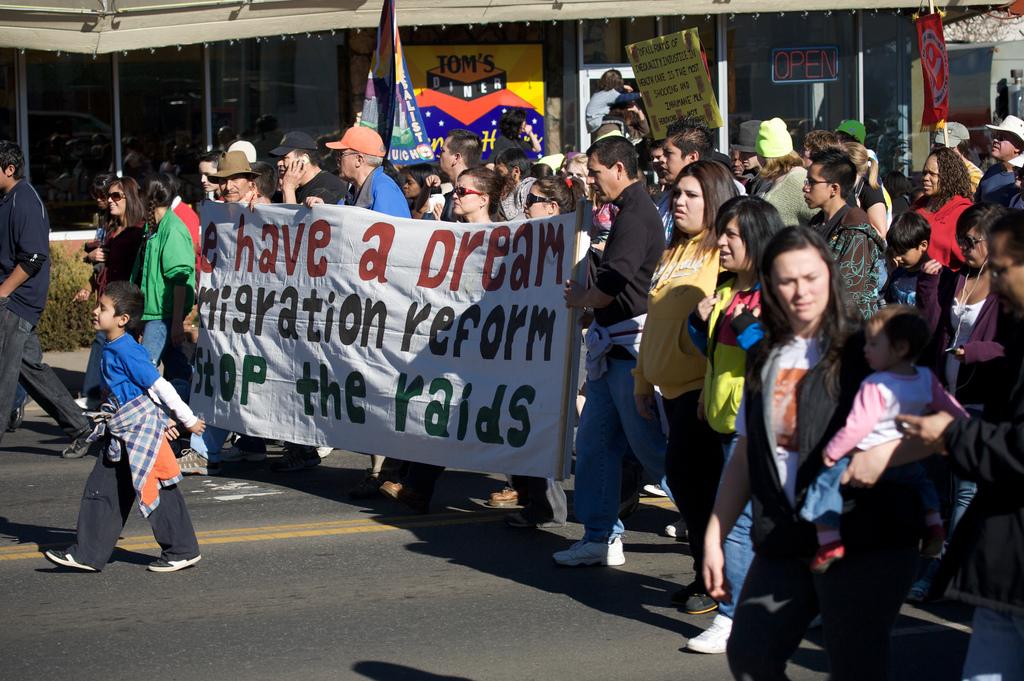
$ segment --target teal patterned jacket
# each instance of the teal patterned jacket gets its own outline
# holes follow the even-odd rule
[[[810,226],[824,236],[833,253],[847,298],[848,310],[863,319],[868,319],[876,313],[880,306],[880,272],[879,261],[884,257],[885,243],[869,223],[866,213],[860,208],[846,206],[836,213],[831,220],[824,221],[824,213],[819,213]]]

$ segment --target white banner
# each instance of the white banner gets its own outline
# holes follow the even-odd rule
[[[206,204],[202,210],[202,255],[198,304],[200,332],[190,404],[212,424],[240,433],[292,442],[321,445],[473,470],[562,478],[567,471],[576,391],[575,374],[579,343],[573,315],[564,305],[562,291],[577,259],[577,215],[569,214],[542,221],[474,225],[398,219],[354,207],[257,206],[254,213],[237,204]]]

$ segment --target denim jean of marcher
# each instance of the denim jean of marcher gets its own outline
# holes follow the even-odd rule
[[[102,353],[106,340],[106,334],[103,332],[97,332],[91,345],[90,351],[82,387],[82,393],[88,400],[101,400],[101,371],[100,364]]]
[[[192,434],[190,438],[190,447],[195,451],[205,457],[209,462],[220,462],[220,452],[230,432],[224,429],[212,425],[206,427],[202,435]]]
[[[949,534],[951,537],[953,533],[977,492],[977,485],[975,482],[954,476],[954,495],[952,513],[950,521],[950,530]],[[965,408],[972,419],[981,419],[983,416],[983,409],[975,407],[969,406]]]
[[[751,536],[752,522],[752,508],[749,501],[738,517],[723,546],[725,565],[725,577],[730,586],[731,602],[719,604],[719,613],[732,620],[749,569],[754,557],[754,553]],[[723,436],[723,451],[726,467],[732,457],[738,437],[734,434],[730,436]],[[702,575],[696,575],[697,580],[703,580]]]
[[[27,401],[28,393],[19,381],[16,387],[15,399],[12,408],[12,412],[20,408]]]
[[[575,516],[585,527],[584,540],[591,542],[609,542],[622,535],[624,528],[618,517],[622,461],[627,449],[631,448],[649,476],[657,480],[664,480],[666,439],[658,419],[646,420],[637,413],[634,397],[634,381],[631,371],[635,366],[635,360],[608,358],[607,371],[601,378],[586,382],[586,400],[576,435]]]
[[[843,500],[840,488],[841,477],[849,465],[851,457],[847,455],[830,468],[824,468],[808,489],[800,513],[801,518],[819,525],[839,528],[843,505]],[[939,510],[939,499],[937,490],[920,463],[911,463],[887,469],[883,475],[884,480],[910,486],[919,494],[924,509]]]
[[[145,321],[142,343],[152,363],[158,367],[163,362],[163,377],[170,382],[184,401],[188,403],[192,368],[181,348],[173,345],[170,338],[170,331],[172,320],[168,319]]]
[[[987,608],[976,607],[972,624],[973,630],[962,672],[962,681],[1024,681],[1024,617],[998,612]]]

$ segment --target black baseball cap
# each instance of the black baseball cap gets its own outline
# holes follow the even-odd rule
[[[285,134],[278,146],[269,152],[270,155],[280,157],[287,155],[290,151],[297,150],[308,151],[313,152],[317,150],[317,146],[314,140],[309,134],[299,131],[293,131]]]

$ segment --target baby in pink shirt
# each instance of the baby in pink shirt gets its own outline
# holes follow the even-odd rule
[[[849,454],[902,438],[894,419],[901,414],[921,415],[936,411],[944,411],[956,416],[968,417],[966,411],[941,385],[930,369],[915,366],[914,362],[930,340],[931,332],[917,308],[905,306],[887,306],[866,322],[865,357],[874,372],[862,382],[844,426],[830,441],[823,453],[825,468],[809,489],[800,512],[802,518],[816,523],[819,547],[810,567],[816,572],[825,572],[831,563],[846,555],[839,529],[843,501],[839,481],[849,462]],[[927,555],[939,555],[945,539],[937,491],[920,464],[911,464],[888,469],[884,480],[912,485],[921,496],[925,510],[926,534],[922,551]]]

